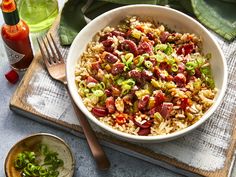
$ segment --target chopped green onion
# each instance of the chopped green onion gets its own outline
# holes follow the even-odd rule
[[[136,64],[137,67],[141,66],[144,60],[144,56],[139,56],[137,66]]]
[[[122,85],[122,83],[124,80],[124,78],[122,77],[118,78],[116,81],[117,85]]]
[[[24,151],[24,152],[18,154],[16,159],[15,162],[15,168],[18,170],[22,170],[21,172],[22,176],[27,177],[37,176],[40,177],[56,177],[60,174],[59,173],[57,170],[58,167],[63,166],[64,162],[60,159],[58,159],[58,153],[49,151],[47,146],[43,144],[41,144],[38,146],[38,150],[37,152],[45,156],[44,160],[44,164],[40,165],[38,165],[42,163],[40,162],[36,163],[35,160],[36,156],[35,152]]]
[[[214,81],[212,77],[206,77],[205,80],[206,84],[212,89],[216,86],[215,85]]]
[[[178,65],[174,63],[174,64],[171,65],[171,69],[173,72],[177,72],[178,70]]]
[[[195,93],[199,91],[201,88],[202,81],[198,78],[195,82],[194,80],[193,87]]]
[[[144,64],[148,69],[150,69],[154,66],[153,65],[151,61],[145,61]]]
[[[125,56],[121,56],[121,58],[122,62],[126,65],[125,69],[126,71],[130,69],[130,68],[133,63],[134,55],[132,53],[127,53]]]
[[[165,61],[165,55],[160,53],[157,54],[153,56],[157,59],[155,60],[160,63]]]
[[[211,74],[210,67],[208,66],[206,67],[202,67],[200,68],[200,72],[205,75],[210,75]]]
[[[167,44],[166,50],[165,48],[163,52],[168,55],[171,55],[173,53],[173,49],[170,44]]]
[[[189,74],[193,76],[194,74],[195,76],[195,70],[193,70],[195,69],[191,70],[190,69]]]
[[[190,61],[191,62],[187,62],[185,66],[187,70],[190,70],[188,71],[193,70],[197,67],[197,64],[194,62]]]
[[[101,90],[95,90],[93,93],[95,96],[100,97],[104,95],[104,92]]]
[[[170,64],[171,65],[175,63],[175,58],[171,56],[168,56],[167,59],[167,64]]]
[[[168,44],[157,44],[154,48],[155,53],[156,52],[160,50],[161,51],[162,51],[166,50],[168,46],[166,45]]]
[[[124,80],[121,84],[122,85],[126,85],[127,84],[133,86],[135,85],[135,81],[132,79],[126,79],[128,80]]]

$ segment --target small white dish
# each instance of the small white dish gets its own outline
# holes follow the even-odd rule
[[[36,146],[36,145],[43,144],[47,145],[48,149],[50,150],[58,153],[58,158],[64,161],[64,165],[58,169],[59,173],[59,177],[72,177],[74,173],[75,161],[71,150],[69,146],[60,138],[54,135],[46,133],[37,133],[39,134],[34,134],[27,137],[21,140],[14,145],[10,150],[5,160],[5,173],[6,177],[21,177],[20,171],[16,170],[15,165],[14,167],[14,162],[18,154],[24,151],[33,151]]]

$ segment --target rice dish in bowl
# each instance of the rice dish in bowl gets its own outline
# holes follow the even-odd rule
[[[214,42],[213,49],[206,44],[206,38],[212,40],[205,29],[196,30],[194,25],[182,31],[186,24],[182,23],[176,25],[173,19],[179,19],[168,14],[165,23],[159,11],[160,20],[142,9],[154,11],[154,9],[165,10],[169,11],[178,15],[184,15],[176,11],[156,6],[146,6],[142,7],[138,5],[119,8],[126,12],[121,15],[117,15],[115,10],[108,15],[109,13],[101,15],[108,18],[108,22],[103,22],[104,18],[97,18],[88,25],[87,31],[82,31],[75,40],[80,36],[81,40],[86,33],[90,35],[89,39],[81,43],[82,48],[78,49],[77,54],[70,54],[71,50],[76,50],[76,44],[81,44],[76,41],[68,55],[70,67],[74,67],[73,72],[68,70],[69,66],[67,66],[67,77],[69,81],[69,88],[75,101],[82,111],[96,124],[121,138],[128,139],[132,141],[151,142],[158,142],[172,139],[184,134],[195,128],[207,119],[214,111],[222,98],[225,88],[227,74],[225,72],[225,63],[221,51],[216,51],[214,47],[220,50]],[[89,25],[95,27],[95,22],[99,25],[97,30],[93,29],[89,30]],[[139,14],[134,13],[134,8],[141,9]],[[72,56],[77,58],[70,62]],[[221,56],[214,56],[218,53]],[[189,19],[195,26],[195,23]],[[74,82],[72,87],[70,83]],[[221,64],[220,68],[217,64]]]
[[[197,122],[213,103],[214,98],[217,91],[215,87],[211,72],[209,60],[210,54],[204,55],[201,50],[201,39],[194,34],[173,32],[167,30],[163,25],[155,24],[150,21],[143,21],[136,16],[126,18],[114,27],[106,27],[94,37],[94,41],[90,42],[87,49],[83,54],[76,67],[75,73],[78,92],[82,98],[85,105],[99,120],[117,130],[136,135],[150,136],[167,134],[175,132],[187,127]]]

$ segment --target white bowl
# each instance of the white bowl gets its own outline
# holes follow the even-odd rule
[[[126,6],[109,11],[101,15],[93,20],[81,30],[74,40],[69,51],[66,68],[67,78],[69,90],[74,100],[77,105],[88,118],[90,120],[98,126],[106,130],[116,136],[124,140],[136,142],[157,142],[168,141],[176,138],[188,133],[196,128],[208,119],[213,113],[219,105],[224,95],[226,89],[227,81],[227,68],[226,61],[222,52],[219,46],[205,27],[204,27],[198,22],[192,18],[176,10],[167,7],[152,5],[129,5],[131,6]],[[115,25],[118,23],[128,15],[131,16],[132,15],[154,19],[166,25],[171,29],[180,32],[187,32],[194,33],[202,38],[203,46],[203,53],[212,53],[211,65],[216,87],[218,91],[213,104],[198,122],[182,130],[167,135],[151,136],[138,136],[125,133],[121,132],[110,127],[106,125],[101,122],[90,112],[87,109],[83,103],[81,98],[78,93],[75,82],[75,68],[76,64],[82,53],[86,50],[87,44],[91,41],[93,36],[98,32],[105,27],[109,25]]]

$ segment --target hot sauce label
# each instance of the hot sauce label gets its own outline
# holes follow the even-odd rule
[[[25,55],[17,52],[12,49],[8,46],[6,46],[8,45],[4,43],[5,49],[6,47],[6,51],[8,58],[9,62],[11,65],[16,63],[20,61],[20,60],[24,58]]]

